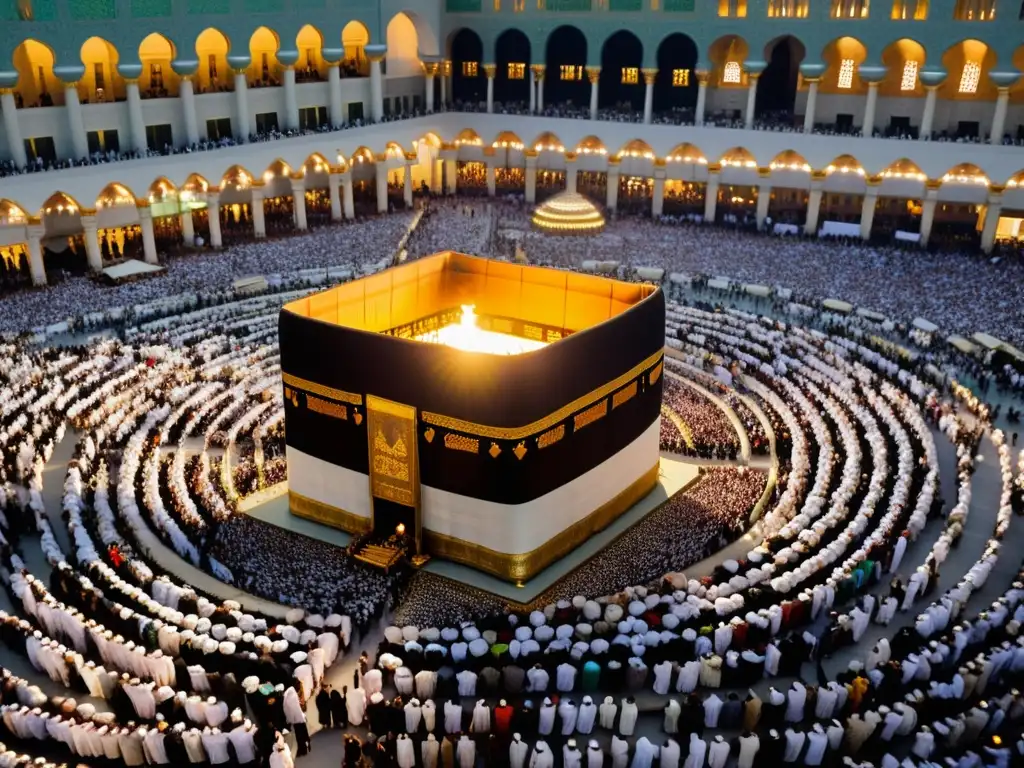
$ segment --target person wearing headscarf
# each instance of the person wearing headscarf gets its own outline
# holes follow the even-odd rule
[[[328,729],[332,728],[332,711],[330,691],[330,685],[325,683],[321,688],[315,699],[318,717],[321,728]]]

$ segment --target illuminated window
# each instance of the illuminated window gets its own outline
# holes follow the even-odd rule
[[[495,12],[499,12],[501,9],[501,0],[493,0],[493,7]]]
[[[958,92],[962,94],[973,94],[977,93],[981,72],[981,65],[977,62],[967,62],[964,66],[959,85]]]
[[[954,12],[954,19],[961,21],[989,21],[995,18],[997,0],[957,0]]]
[[[525,0],[514,0],[513,5],[513,10],[518,13],[525,11]]]
[[[688,87],[690,78],[690,69],[674,69],[672,73],[672,85],[675,87]]]
[[[462,77],[478,77],[478,62],[472,61],[464,61],[462,64]]]
[[[905,62],[902,74],[900,91],[913,91],[916,87],[919,65],[916,61],[912,60]]]
[[[928,0],[894,0],[893,5],[891,18],[895,20],[926,20],[928,15]]]
[[[854,64],[854,59],[843,59],[839,69],[837,86],[841,89],[851,89],[853,84]]]
[[[509,62],[507,69],[507,75],[509,80],[521,80],[525,79],[525,63],[513,63]]]
[[[808,15],[808,0],[770,0],[768,8],[768,16],[776,18],[806,18]]]
[[[580,65],[566,65],[564,64],[560,66],[560,80],[565,81],[578,81],[582,79],[583,73],[583,67]]]
[[[718,14],[720,17],[743,18],[747,16],[747,0],[719,0],[718,7]]]
[[[831,18],[847,18],[851,19],[862,18],[868,18],[869,14],[869,4],[870,0],[832,0],[830,14]]]
[[[627,67],[621,69],[621,84],[637,84],[639,80],[639,72],[638,68],[632,67]]]
[[[723,71],[722,82],[732,84],[741,84],[741,68],[739,63],[735,61],[729,61],[725,63]]]

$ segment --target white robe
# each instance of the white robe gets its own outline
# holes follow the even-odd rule
[[[707,750],[707,742],[698,737],[696,733],[692,733],[690,738],[688,755],[685,762],[685,768],[703,768],[705,758]]]
[[[641,737],[636,744],[633,758],[631,764],[631,768],[652,768],[654,760],[658,753],[658,748],[651,743],[646,737]]]
[[[346,699],[346,706],[348,718],[348,723],[353,726],[360,726],[363,721],[365,710],[366,699],[364,690],[359,688],[350,691]]]
[[[466,697],[470,697],[475,696],[476,692],[477,675],[473,672],[469,670],[464,670],[457,674],[459,696]]]
[[[729,744],[723,741],[714,740],[710,744],[708,750],[708,764],[709,768],[725,768],[727,762],[730,754]]]
[[[444,729],[446,734],[454,734],[462,731],[462,717],[463,711],[461,705],[450,701],[444,702]]]
[[[572,692],[577,674],[577,669],[573,666],[567,663],[563,663],[557,667],[556,674],[556,687],[559,692]]]
[[[587,756],[586,768],[603,768],[604,762],[604,751],[599,747],[588,747]]]
[[[803,761],[805,766],[820,766],[824,759],[828,743],[828,739],[824,732],[814,730],[809,733],[807,737],[808,747]]]
[[[563,748],[563,760],[562,764],[563,768],[582,768],[582,754],[578,748],[570,749],[567,743]]]
[[[436,685],[437,673],[432,671],[422,670],[416,674],[414,679],[417,698],[424,700],[431,699],[435,693]]]
[[[284,691],[283,702],[284,715],[288,724],[292,725],[306,722],[305,713],[300,702],[298,694],[292,686]]]
[[[786,722],[795,723],[802,722],[804,715],[804,710],[806,699],[806,688],[800,683],[794,682],[787,693],[787,706],[785,716]]]
[[[510,768],[523,768],[529,752],[529,748],[525,741],[513,739],[510,744],[509,749]]]
[[[638,709],[636,703],[623,699],[621,707],[621,714],[619,722],[619,732],[625,736],[632,736],[634,732],[638,715]]]
[[[427,700],[421,708],[421,711],[425,728],[429,734],[434,731],[436,723],[436,706],[432,700]]]
[[[681,714],[681,707],[678,701],[672,699],[669,702],[664,709],[663,729],[665,733],[672,734],[678,733],[678,721]]]
[[[606,697],[604,701],[599,708],[599,713],[600,727],[609,730],[614,729],[617,712],[617,707],[611,697]]]
[[[490,717],[491,713],[490,709],[486,704],[485,700],[479,700],[473,709],[471,727],[473,733],[488,733],[490,730],[491,719]]]
[[[739,736],[739,747],[737,764],[739,768],[752,768],[760,745],[759,738],[756,734],[751,734],[750,736]]]
[[[654,673],[654,678],[653,689],[656,694],[663,695],[667,694],[671,683],[672,669],[672,663],[669,661],[665,661],[655,665],[653,669]]]
[[[554,764],[554,760],[552,752],[545,742],[541,741],[536,744],[530,757],[529,768],[553,768]]]
[[[561,735],[566,736],[571,736],[574,732],[576,727],[578,715],[578,709],[571,700],[563,699],[558,706],[558,711],[561,721]]]
[[[659,764],[659,768],[679,768],[681,753],[680,745],[673,739],[669,739],[660,747]]]
[[[596,718],[598,708],[588,696],[579,707],[576,728],[579,733],[585,735],[592,733]]]
[[[414,768],[415,764],[415,749],[414,742],[405,733],[398,737],[396,746],[397,762],[400,768]]]
[[[900,535],[894,547],[893,555],[889,570],[890,573],[898,571],[899,567],[901,563],[907,548],[907,538]]]
[[[545,699],[539,711],[538,729],[538,733],[543,736],[547,736],[552,734],[554,727],[556,708],[548,698]]]
[[[422,710],[418,699],[411,699],[404,707],[406,730],[407,733],[414,734],[419,730],[419,726],[422,719]]]
[[[459,764],[460,768],[474,768],[476,757],[476,744],[467,736],[463,735],[459,740],[456,747],[456,757]]]
[[[703,705],[704,711],[704,721],[705,727],[712,728],[717,728],[719,716],[722,708],[723,702],[716,694],[712,694],[704,699]]]
[[[783,761],[787,763],[797,762],[803,747],[807,736],[804,732],[787,729],[784,735],[785,743]]]
[[[627,768],[629,759],[628,755],[629,751],[629,743],[613,734],[611,745],[612,768]]]

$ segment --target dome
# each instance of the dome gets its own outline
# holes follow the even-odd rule
[[[582,195],[570,192],[563,192],[554,196],[535,209],[532,219],[533,224],[537,229],[553,234],[587,234],[599,232],[604,228],[605,218],[599,209],[588,199]]]

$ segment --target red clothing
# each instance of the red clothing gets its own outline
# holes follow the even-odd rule
[[[511,722],[514,712],[514,708],[508,705],[503,707],[499,706],[494,709],[495,725],[496,732],[503,733],[508,733],[511,728]]]

